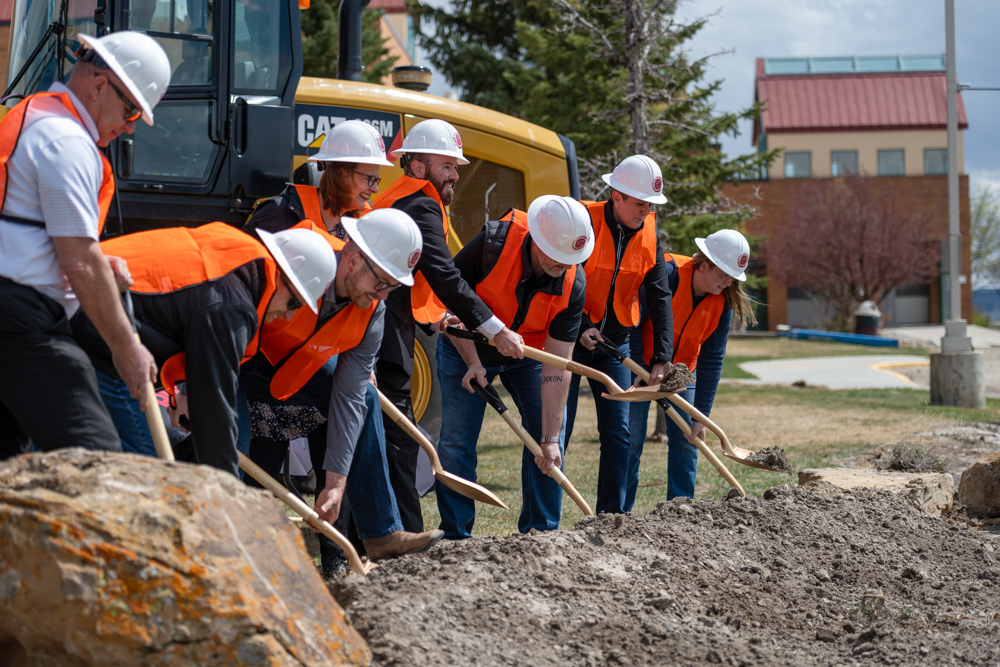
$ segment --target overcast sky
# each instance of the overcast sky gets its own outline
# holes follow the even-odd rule
[[[756,57],[945,54],[944,0],[686,0],[678,10],[678,19],[687,20],[712,15],[707,26],[687,45],[692,57],[727,51],[711,60],[708,80],[725,80],[715,99],[719,111],[738,111],[753,103]],[[956,0],[956,60],[959,81],[979,87],[1000,87],[1000,0]],[[976,180],[1000,181],[1000,91],[965,91],[963,97],[970,124],[965,134],[965,170]],[[729,156],[751,152],[752,125],[746,122],[739,137],[723,137],[723,149]]]

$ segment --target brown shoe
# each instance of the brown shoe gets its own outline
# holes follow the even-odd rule
[[[399,556],[405,554],[426,551],[435,545],[445,535],[442,530],[427,531],[422,533],[412,533],[401,530],[381,538],[362,540],[369,559],[373,561]]]

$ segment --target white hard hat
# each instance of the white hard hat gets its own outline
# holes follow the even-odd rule
[[[80,40],[95,51],[126,87],[134,100],[138,103],[142,111],[142,119],[149,125],[153,125],[153,109],[162,98],[170,82],[171,70],[169,59],[161,46],[152,38],[142,32],[132,31],[119,31],[97,38],[84,34],[79,35]]]
[[[594,234],[589,215],[584,206],[572,198],[553,195],[544,195],[532,201],[527,214],[529,231],[533,241],[545,255],[562,264],[578,264],[586,261],[592,253],[595,243]]]
[[[351,240],[355,242],[366,256],[394,279],[404,285],[410,286],[414,284],[412,272],[422,253],[422,236],[416,224],[408,214],[395,208],[384,208],[372,211],[361,218],[341,217],[341,221]]]
[[[324,162],[346,162],[387,166],[394,166],[386,159],[384,142],[380,133],[370,125],[360,120],[348,120],[338,124],[324,137],[319,152],[307,158],[307,161]]]
[[[396,158],[406,153],[418,153],[443,155],[457,158],[458,164],[463,165],[469,164],[462,151],[462,141],[459,133],[454,126],[444,120],[436,119],[429,119],[416,124],[405,137],[401,148],[392,151],[391,155]]]
[[[633,155],[623,160],[614,170],[611,174],[603,174],[602,179],[614,189],[625,194],[653,204],[662,204],[668,201],[662,193],[663,183],[660,167],[650,158],[643,155]]]
[[[290,287],[300,301],[311,309],[314,313],[318,313],[318,302],[335,278],[336,272],[336,257],[332,247],[324,238],[315,232],[307,229],[288,229],[273,234],[258,228],[256,231],[261,240],[281,269]]]
[[[739,231],[726,229],[715,232],[706,238],[696,238],[695,243],[703,254],[717,267],[735,279],[741,281],[746,281],[745,269],[749,260],[749,243]]]

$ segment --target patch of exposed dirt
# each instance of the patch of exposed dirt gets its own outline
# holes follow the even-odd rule
[[[441,545],[427,553],[386,562],[369,577],[343,576],[330,583],[353,625],[368,639],[378,665],[688,665],[717,664],[750,666],[875,664],[900,665],[998,664],[1000,656],[1000,526],[931,518],[890,492],[861,489],[844,493],[827,484],[789,485],[769,489],[763,496],[716,501],[673,500],[642,516],[603,516],[582,520],[573,530],[477,539]]]

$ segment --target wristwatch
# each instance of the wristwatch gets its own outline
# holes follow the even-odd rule
[[[560,440],[559,436],[548,436],[542,438],[541,443],[546,444],[552,443],[559,444]]]

